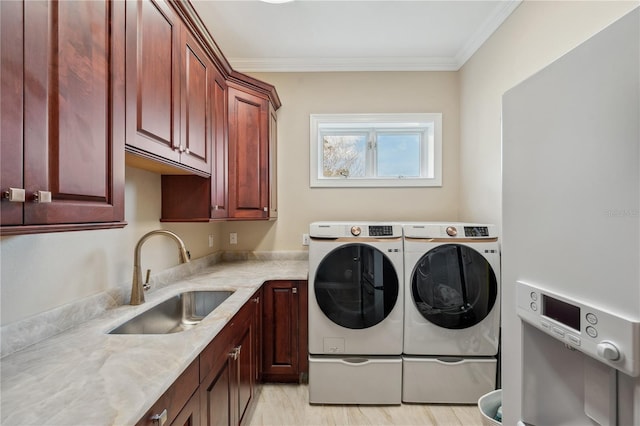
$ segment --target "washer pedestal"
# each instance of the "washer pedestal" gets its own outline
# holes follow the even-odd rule
[[[403,356],[403,380],[402,401],[410,403],[441,403],[476,404],[481,396],[495,389],[497,360],[493,358],[415,357]]]
[[[309,403],[314,404],[376,404],[397,405],[401,404],[402,382],[402,360],[400,356],[360,357],[338,357],[316,356],[311,355],[309,359]]]

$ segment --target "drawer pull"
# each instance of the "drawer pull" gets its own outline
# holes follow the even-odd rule
[[[2,195],[3,198],[6,199],[11,202],[25,202],[25,198],[26,198],[25,190],[21,188],[9,188],[9,189],[5,191]]]
[[[33,201],[39,203],[51,203],[52,199],[52,195],[51,192],[47,191],[35,191],[33,195],[34,198]]]
[[[151,417],[151,419],[154,425],[163,426],[166,422],[168,417],[167,410],[168,409],[164,409],[160,414],[156,414]]]

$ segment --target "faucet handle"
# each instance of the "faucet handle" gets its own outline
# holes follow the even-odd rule
[[[143,285],[143,290],[147,291],[148,290],[151,288],[150,283],[149,285],[150,275],[151,270],[147,268],[145,282]]]

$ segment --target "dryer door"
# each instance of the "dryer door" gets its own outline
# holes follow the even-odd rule
[[[414,304],[423,317],[432,323],[448,329],[462,329],[470,327],[482,321],[489,313],[496,302],[497,294],[497,282],[495,273],[485,257],[472,248],[457,244],[444,244],[429,251],[419,260],[414,268],[411,279],[411,292]]]
[[[322,260],[317,269],[314,282],[314,290],[317,303],[324,314],[333,322],[343,327],[353,329],[362,329],[374,326],[384,320],[393,309],[398,300],[399,282],[397,273],[391,262],[384,253],[374,247],[363,244],[350,244],[339,247],[331,252]]]

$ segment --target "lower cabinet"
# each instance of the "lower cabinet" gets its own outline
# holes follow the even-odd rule
[[[266,282],[263,287],[262,326],[262,381],[267,382],[302,382],[306,380],[308,369],[307,293],[307,281],[278,280]]]
[[[205,349],[200,356],[200,420],[202,425],[234,425],[243,424],[250,416],[255,403],[257,370],[256,355],[256,341],[258,334],[256,311],[259,305],[259,297],[257,293],[241,310],[213,341]]]
[[[251,417],[256,401],[256,385],[259,381],[296,382],[303,381],[308,372],[307,323],[307,281],[283,281],[266,282],[218,334],[141,419],[136,425],[225,426],[246,424]]]

